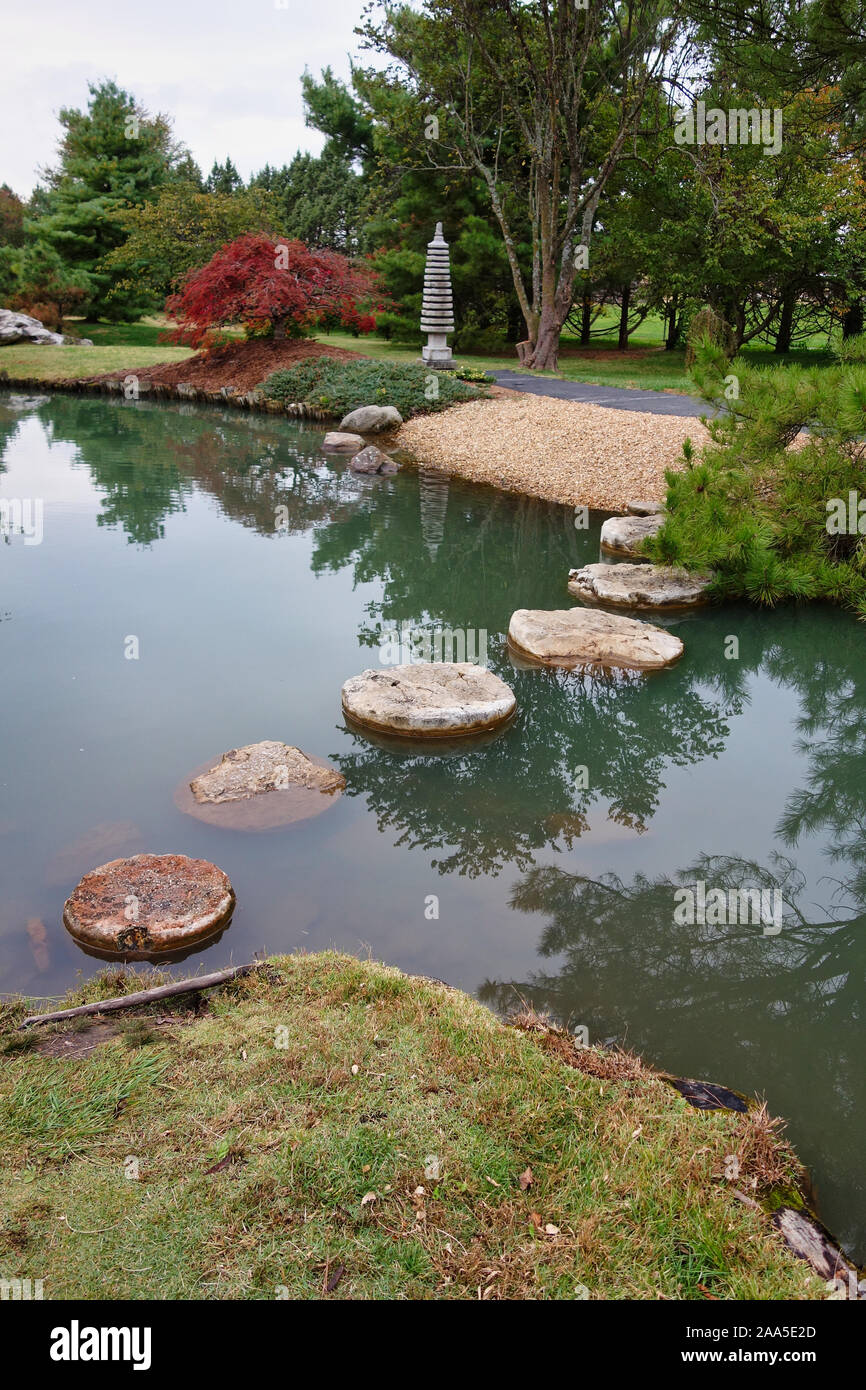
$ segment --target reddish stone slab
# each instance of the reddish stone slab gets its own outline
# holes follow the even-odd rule
[[[131,858],[114,860],[95,869],[84,876],[65,904],[63,915],[64,926],[82,945],[119,954],[159,954],[173,951],[209,937],[227,923],[235,906],[235,895],[227,875],[210,862],[181,855],[140,854]]]

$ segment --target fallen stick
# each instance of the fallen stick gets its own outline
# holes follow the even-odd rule
[[[140,1004],[144,1004],[167,997],[202,991],[246,974],[258,968],[261,962],[252,962],[188,980],[178,982],[67,1009],[28,1017],[19,1026],[19,1030],[34,1025],[115,1011]]]

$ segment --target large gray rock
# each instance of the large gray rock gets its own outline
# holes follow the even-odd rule
[[[346,415],[340,423],[340,430],[358,432],[362,434],[378,433],[399,427],[404,421],[398,410],[392,406],[369,405],[357,408]]]
[[[641,609],[690,608],[706,601],[706,589],[711,576],[670,567],[639,563],[624,563],[612,564],[596,563],[569,572],[568,589],[573,596],[585,602],[616,608]]]
[[[683,643],[671,633],[648,623],[588,608],[574,608],[567,610],[518,610],[513,613],[509,624],[508,641],[517,654],[546,665],[570,668],[596,665],[629,669],[657,669],[673,664],[683,653]]]
[[[516,707],[515,695],[506,683],[488,669],[468,663],[417,663],[379,670],[369,669],[346,681],[342,690],[343,709],[350,719],[378,731],[427,738],[474,734],[496,727],[510,718]]]
[[[354,454],[361,450],[364,446],[364,440],[359,434],[339,431],[331,431],[326,434],[323,443],[323,449],[335,452],[350,452]]]
[[[28,315],[5,309],[0,309],[0,345],[7,345],[20,342],[35,344],[53,344],[58,345],[63,343],[63,335],[50,331],[38,320]]]
[[[386,454],[373,445],[368,445],[350,460],[350,467],[354,472],[369,474],[392,474],[398,471],[398,464]]]
[[[601,547],[611,553],[626,555],[639,558],[638,548],[647,537],[655,535],[665,521],[664,515],[642,516],[609,517],[602,525],[600,536]]]
[[[22,342],[38,345],[66,345],[93,346],[92,340],[56,333],[48,329],[37,319],[25,314],[6,309],[0,309],[0,346]]]

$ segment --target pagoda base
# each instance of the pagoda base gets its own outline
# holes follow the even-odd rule
[[[454,369],[457,365],[447,344],[443,346],[434,346],[428,343],[421,348],[421,360],[430,367],[438,369]]]

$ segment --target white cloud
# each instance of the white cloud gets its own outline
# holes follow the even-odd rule
[[[56,116],[61,106],[85,107],[88,81],[111,76],[152,111],[162,111],[173,118],[175,132],[207,173],[213,161],[229,154],[245,178],[266,163],[283,164],[300,148],[318,153],[324,137],[304,125],[299,77],[307,67],[316,75],[327,64],[344,80],[349,74],[349,54],[359,51],[353,30],[360,17],[363,0],[321,0],[316,6],[292,0],[279,9],[273,0],[158,0],[89,0],[86,6],[69,5],[68,0],[44,0],[3,16],[4,51],[13,59],[5,65],[0,103],[0,179],[24,197],[33,189],[39,167],[54,163],[60,131]]]

